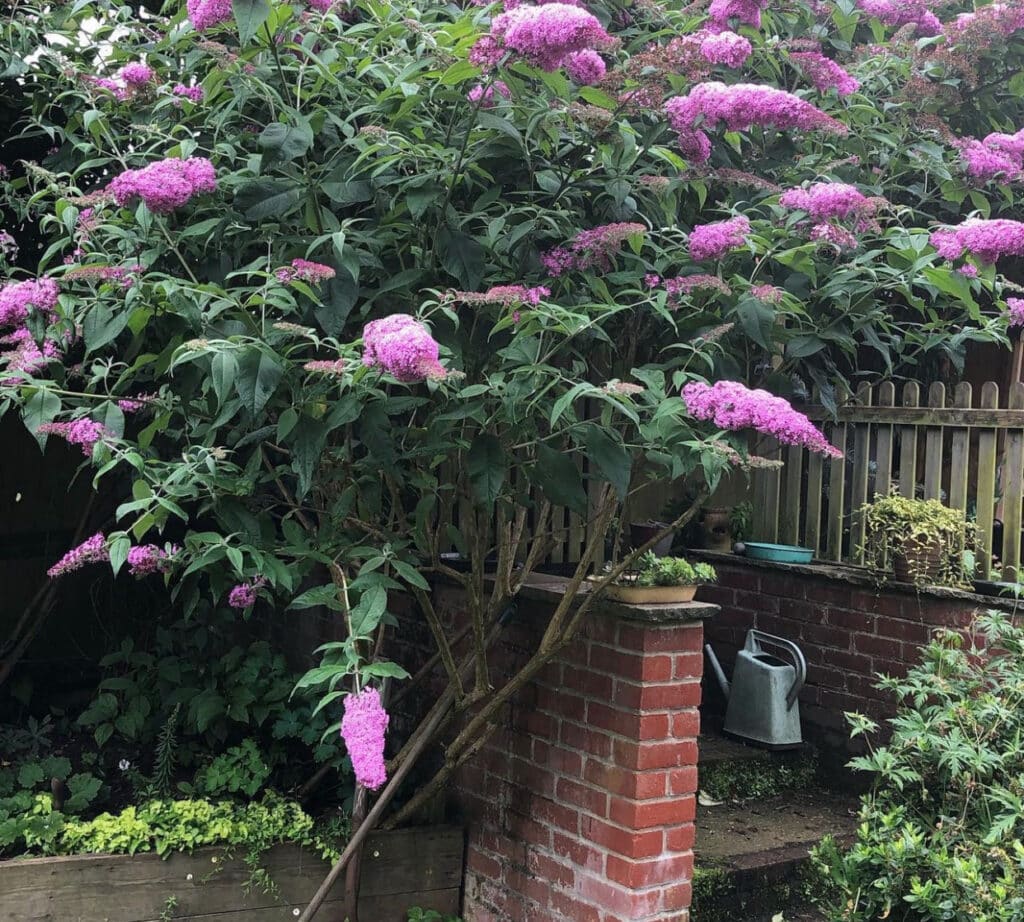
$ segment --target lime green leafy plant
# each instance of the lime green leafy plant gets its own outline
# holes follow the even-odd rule
[[[963,511],[947,507],[937,500],[921,500],[894,494],[878,497],[860,509],[865,525],[864,557],[866,565],[871,568],[879,579],[884,579],[897,557],[905,557],[909,574],[915,585],[933,584],[969,588],[971,573],[966,572],[965,561],[977,545],[977,527],[968,521]]]

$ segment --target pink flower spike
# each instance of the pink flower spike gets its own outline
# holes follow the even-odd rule
[[[90,459],[93,455],[95,446],[105,438],[111,437],[111,433],[101,424],[89,418],[81,418],[70,422],[62,423],[47,423],[38,427],[37,432],[57,435],[65,439],[69,443],[80,447],[84,456]]]
[[[1024,299],[1020,298],[1010,297],[1006,299],[1008,311],[1010,327],[1024,327]]]
[[[387,779],[384,755],[386,733],[389,723],[389,716],[383,706],[378,691],[370,686],[359,692],[346,696],[340,732],[352,763],[357,783],[371,790],[376,790],[383,786]]]
[[[254,605],[257,600],[259,589],[267,583],[263,577],[244,582],[233,587],[229,593],[228,602],[229,606],[236,609],[245,609]]]
[[[197,32],[202,32],[231,20],[233,15],[231,0],[187,0],[187,6],[188,16]]]
[[[439,360],[439,347],[424,324],[409,315],[394,314],[385,318],[368,323],[363,330],[364,353],[362,359],[363,364],[370,367],[378,367],[403,383],[415,383],[428,378],[440,380],[448,375]]]
[[[683,388],[682,395],[689,413],[698,419],[712,422],[721,429],[734,430],[751,428],[774,437],[783,444],[801,445],[812,451],[836,458],[842,457],[842,452],[830,444],[825,437],[806,416],[793,408],[788,401],[759,389],[750,389],[740,383],[732,381],[719,381],[712,385],[694,380]]]
[[[216,173],[212,163],[206,158],[193,157],[186,160],[171,158],[151,163],[142,168],[128,170],[113,179],[105,189],[119,206],[125,207],[136,199],[141,199],[150,211],[160,214],[168,214],[188,203],[192,198],[202,193],[215,191],[217,186]]]
[[[691,257],[698,261],[720,259],[733,250],[743,247],[750,232],[750,221],[742,215],[730,219],[694,227],[689,236],[689,248]]]
[[[109,560],[109,553],[107,549],[105,537],[100,531],[78,546],[70,550],[56,563],[48,569],[47,574],[52,578],[58,577],[77,570],[90,563],[101,562]]]
[[[553,71],[564,64],[569,56],[576,52],[613,47],[616,41],[604,29],[594,15],[577,6],[557,2],[534,6],[519,6],[495,17],[492,24],[492,36],[498,47],[513,52],[532,64],[546,71]]]

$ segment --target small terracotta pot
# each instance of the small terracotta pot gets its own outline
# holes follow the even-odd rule
[[[942,545],[938,540],[925,545],[909,544],[898,553],[894,555],[893,562],[894,575],[897,581],[911,583],[915,582],[933,584],[940,580],[947,555]]]
[[[702,511],[701,521],[704,547],[709,550],[729,553],[732,548],[733,541],[730,521],[731,509],[726,507],[706,508]]]

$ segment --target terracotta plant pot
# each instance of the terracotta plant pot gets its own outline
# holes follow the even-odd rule
[[[727,507],[719,507],[717,508],[705,508],[702,513],[700,521],[703,535],[703,546],[709,550],[729,553],[732,548],[733,540],[730,521],[731,509]]]
[[[630,540],[634,548],[639,548],[665,528],[666,523],[650,521],[639,523],[632,523],[630,527]],[[675,534],[670,533],[655,544],[652,549],[657,556],[664,556],[669,555]]]
[[[610,585],[606,591],[607,598],[630,604],[660,604],[683,603],[693,601],[698,587],[694,585],[684,586],[630,586]]]
[[[925,545],[911,544],[904,547],[893,559],[894,576],[898,582],[934,584],[941,580],[943,567],[946,562],[946,554],[941,542],[935,541]]]

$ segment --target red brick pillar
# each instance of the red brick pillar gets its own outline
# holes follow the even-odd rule
[[[464,916],[470,922],[688,922],[691,896],[703,627],[702,620],[718,610],[714,605],[628,606],[609,603],[591,618],[582,636],[514,705],[508,726],[463,780],[463,803],[468,807],[469,839]]]

